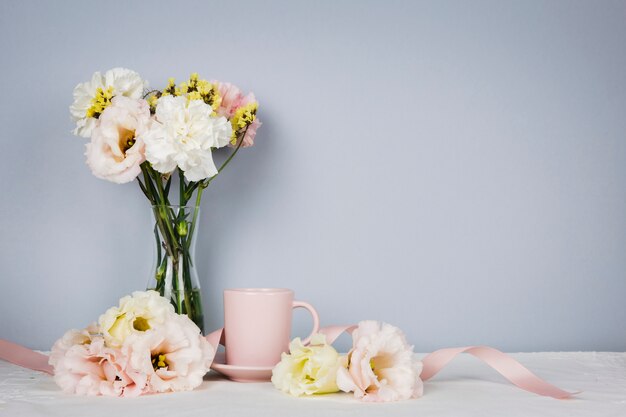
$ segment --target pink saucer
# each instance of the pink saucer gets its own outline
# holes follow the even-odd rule
[[[211,366],[212,369],[234,381],[241,382],[267,382],[271,379],[273,367],[257,367],[245,366],[229,365],[225,363],[225,352],[217,352],[214,360]]]

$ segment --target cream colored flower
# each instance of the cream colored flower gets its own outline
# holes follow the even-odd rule
[[[162,297],[155,291],[137,291],[130,296],[126,296],[120,299],[119,306],[108,309],[99,319],[99,326],[108,347],[121,347],[128,336],[134,333],[142,333],[166,322],[172,315],[176,315],[173,307],[168,300]]]
[[[276,365],[272,372],[272,383],[279,389],[284,392],[295,396],[330,393],[339,391],[336,381],[337,372],[340,366],[340,356],[334,348],[326,343],[325,335],[317,334],[312,337],[310,346],[304,346],[299,338],[295,338],[289,345],[290,353],[282,353],[281,362]]]
[[[86,145],[86,151],[87,163],[96,177],[108,180],[117,183],[126,183],[134,180],[141,172],[140,164],[145,161],[144,150],[144,144],[142,140],[137,138],[140,132],[145,129],[150,120],[150,113],[148,103],[142,99],[133,99],[122,96],[117,96],[112,99],[112,104],[105,109],[100,117],[98,126],[93,130],[91,142]]]
[[[183,170],[185,178],[189,181],[199,181],[217,174],[217,169],[212,158],[212,149],[226,146],[229,142],[232,131],[231,124],[224,116],[212,116],[213,108],[201,100],[189,100],[185,97],[164,96],[158,99],[155,118],[142,138],[146,146],[146,158],[156,170],[162,173],[171,173],[177,166]]]
[[[70,108],[70,113],[73,119],[76,123],[76,127],[73,133],[86,138],[90,137],[93,130],[96,127],[98,118],[105,108],[110,104],[112,97],[119,96],[124,96],[137,99],[141,97],[143,90],[147,87],[147,83],[135,72],[131,70],[123,68],[113,68],[103,75],[99,72],[94,73],[91,80],[77,85],[73,91],[74,101]]]
[[[349,392],[354,392],[355,397],[368,401],[379,401],[377,402],[404,400],[421,396],[423,392],[423,385],[419,376],[422,368],[421,362],[413,358],[413,347],[408,344],[401,330],[391,325],[374,321],[362,321],[353,333],[353,348],[349,353],[347,367],[339,369],[337,376],[337,384],[342,391]]]
[[[132,333],[127,337],[122,350],[125,356],[129,358],[129,367],[147,376],[150,392],[184,391],[193,389],[201,384],[204,376],[208,371],[215,354],[215,348],[200,334],[200,330],[186,315],[170,314],[165,322],[143,333]]]

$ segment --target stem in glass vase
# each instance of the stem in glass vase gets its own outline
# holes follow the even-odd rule
[[[173,304],[177,313],[187,315],[203,330],[203,317],[198,278],[193,259],[195,248],[195,239],[202,195],[204,190],[212,181],[232,160],[242,145],[248,126],[239,133],[237,146],[212,177],[200,181],[187,183],[182,170],[178,167],[179,185],[179,206],[170,206],[169,194],[173,173],[163,175],[155,170],[148,161],[141,164],[143,182],[138,178],[139,186],[152,205],[155,222],[153,233],[155,237],[155,268],[147,288],[156,290]],[[186,205],[196,191],[195,206],[190,207]],[[191,221],[187,221],[192,209]],[[162,181],[167,178],[165,186]]]
[[[194,235],[190,233],[190,214],[196,207],[182,206],[168,206],[156,205],[152,207],[155,223],[153,231],[156,243],[154,273],[148,285],[148,289],[155,289],[163,296],[170,299],[177,313],[188,316],[203,330],[203,317],[200,296],[199,283],[193,260],[194,250]],[[175,239],[177,243],[177,249],[170,247],[168,242]],[[165,254],[161,248],[167,248]],[[164,220],[164,213],[168,214]]]

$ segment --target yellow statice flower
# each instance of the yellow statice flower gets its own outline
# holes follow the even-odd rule
[[[107,107],[111,104],[111,100],[113,96],[113,87],[111,86],[104,90],[101,87],[97,88],[95,97],[91,100],[91,106],[86,112],[86,117],[91,117],[98,118],[103,111]]]
[[[221,102],[221,97],[217,88],[217,86],[204,79],[199,79],[199,75],[196,73],[192,73],[188,81],[180,84],[180,90],[181,94],[186,94],[189,100],[202,100],[207,104],[211,106],[214,112],[218,109]]]
[[[153,115],[156,111],[156,108],[158,100],[158,96],[155,94],[151,94],[147,99],[148,104],[149,104],[150,111]]]
[[[188,93],[187,94],[187,98],[190,100],[203,100],[203,98],[199,91],[193,91]]]
[[[166,96],[170,95],[174,96],[178,96],[182,94],[181,89],[176,87],[175,79],[173,78],[169,78],[167,87],[163,90],[162,95],[162,96]]]
[[[256,119],[256,114],[258,107],[258,102],[255,101],[248,104],[237,109],[231,119],[232,131],[231,144],[236,146],[237,142],[239,133],[241,132],[248,126]]]

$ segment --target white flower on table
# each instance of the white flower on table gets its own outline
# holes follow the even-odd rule
[[[169,316],[165,323],[143,333],[134,333],[128,336],[121,350],[128,359],[129,367],[142,374],[147,376],[150,392],[160,392],[192,390],[202,383],[204,375],[208,372],[216,350],[200,333],[200,329],[187,316],[175,314]]]
[[[169,173],[178,167],[183,170],[185,178],[189,181],[199,181],[217,174],[218,172],[212,158],[212,149],[226,146],[229,142],[232,132],[231,124],[225,117],[213,115],[213,108],[201,100],[189,100],[185,97],[164,96],[158,100],[155,117],[148,129],[141,137],[146,144],[146,158],[156,170],[162,173]]]
[[[321,334],[314,334],[311,339],[310,345],[304,346],[299,338],[295,338],[290,344],[289,348],[290,354],[283,353],[280,361],[273,370],[271,380],[275,387],[286,393],[295,396],[330,393],[339,391],[336,381],[338,369],[341,365],[341,358],[335,349],[326,343],[326,337]]]

